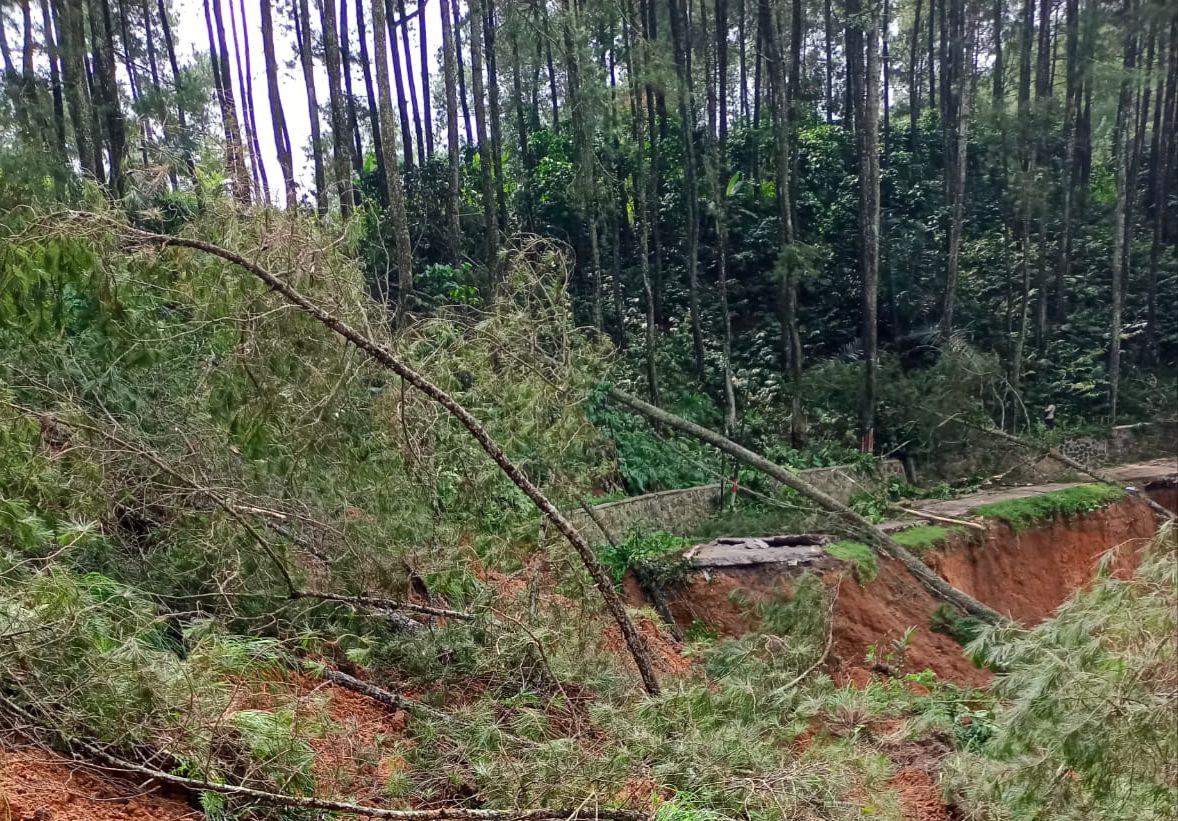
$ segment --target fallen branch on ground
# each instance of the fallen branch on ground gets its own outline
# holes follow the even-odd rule
[[[360,607],[378,611],[395,611],[402,610],[432,616],[448,618],[465,621],[474,621],[477,617],[471,613],[400,600],[391,599],[363,594],[352,596],[297,590],[289,594],[289,599],[311,599],[342,603],[355,608]]]
[[[932,521],[958,526],[971,528],[980,531],[985,531],[985,527],[977,523],[950,517],[936,515],[923,510],[906,508],[898,505],[892,505],[898,510],[907,514]]]
[[[490,436],[477,419],[451,396],[393,354],[390,350],[331,314],[270,272],[237,253],[202,240],[171,236],[144,231],[121,224],[113,225],[133,242],[145,245],[187,248],[216,256],[244,270],[260,280],[290,303],[328,328],[362,351],[378,364],[396,374],[442,407],[461,424],[505,475],[522,491],[565,537],[581,560],[619,629],[638,670],[646,691],[651,694],[659,693],[658,682],[645,641],[628,615],[611,579],[590,545],[569,521]],[[103,220],[109,228],[112,224],[111,220]]]
[[[863,539],[877,552],[900,561],[934,596],[987,623],[998,624],[1009,621],[998,612],[952,586],[886,533],[850,508],[779,465],[717,433],[668,412],[615,388],[610,388],[609,398],[659,423],[693,436],[767,475],[794,490],[821,508],[837,515],[853,536]]]
[[[82,740],[66,738],[54,728],[46,725],[29,712],[0,694],[0,705],[37,727],[49,732],[71,751],[78,750],[116,770],[188,790],[223,794],[272,806],[350,814],[362,817],[388,819],[395,821],[556,821],[560,819],[599,819],[603,821],[646,821],[649,815],[633,811],[605,809],[587,806],[555,809],[548,808],[509,810],[450,808],[427,810],[397,810],[309,797],[301,797],[175,775],[118,757],[96,745]]]
[[[650,564],[644,561],[638,561],[633,566],[634,575],[642,590],[677,641],[681,641],[685,638],[683,632],[676,621],[661,587],[653,577]],[[594,508],[582,499],[579,505],[612,547],[619,548],[619,543]]]
[[[419,713],[434,718],[445,718],[444,714],[419,702],[367,682],[343,672],[329,667],[324,667],[317,670],[324,679],[338,686],[357,693],[395,710],[403,710],[409,713]]]

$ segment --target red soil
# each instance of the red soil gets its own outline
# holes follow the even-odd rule
[[[990,678],[988,671],[975,667],[963,653],[960,645],[950,636],[929,629],[930,618],[940,603],[896,560],[880,559],[878,576],[867,585],[859,585],[848,571],[843,574],[834,611],[834,645],[832,654],[839,676],[861,685],[872,678],[865,659],[872,644],[877,648],[876,658],[881,659],[890,651],[892,642],[900,639],[909,627],[916,627],[905,653],[891,662],[892,668],[901,667],[897,672],[910,672],[931,669],[940,677],[968,686],[979,686]]]
[[[635,623],[647,646],[656,672],[673,675],[681,675],[690,672],[694,663],[682,654],[679,644],[658,625],[646,619],[635,619]],[[612,624],[605,629],[605,645],[610,652],[626,660],[632,667],[632,661],[617,626]]]
[[[182,821],[193,821],[203,818],[203,814],[186,803],[160,794],[152,789],[102,773],[56,754],[33,747],[0,748],[0,821]]]
[[[898,794],[904,820],[909,821],[951,821],[952,817],[943,800],[932,775],[924,770],[912,767],[908,767],[897,771],[888,782],[888,786]]]
[[[1115,567],[1118,573],[1130,573],[1135,566],[1138,550],[1154,536],[1156,526],[1153,512],[1142,502],[1126,500],[1100,509],[1076,519],[1061,519],[1022,533],[1014,533],[1002,522],[991,523],[982,542],[953,547],[931,554],[929,564],[951,584],[1026,625],[1033,625],[1049,617],[1072,593],[1089,585],[1102,556],[1112,548],[1121,546]]]
[[[1149,509],[1140,501],[1126,500],[1078,518],[1053,522],[1017,535],[1001,522],[991,522],[981,541],[963,541],[927,555],[928,562],[953,585],[998,610],[1030,625],[1046,618],[1075,591],[1089,585],[1101,556],[1115,546],[1126,544],[1116,569],[1125,573],[1133,568],[1138,548],[1155,533],[1155,521]],[[953,637],[930,630],[930,618],[940,603],[895,560],[880,559],[878,576],[866,586],[856,582],[849,567],[825,574],[823,581],[839,590],[834,611],[832,665],[838,681],[861,685],[880,673],[866,668],[865,657],[873,644],[880,659],[910,626],[917,628],[903,657],[889,665],[893,673],[931,669],[943,678],[969,687],[984,684],[991,674],[973,666]],[[789,594],[789,576],[771,565],[713,570],[707,577],[700,573],[665,593],[673,615],[682,627],[698,621],[725,635],[741,635],[756,626],[748,607],[733,602],[734,596],[750,601]],[[643,603],[640,593],[633,587],[626,589],[631,603]]]

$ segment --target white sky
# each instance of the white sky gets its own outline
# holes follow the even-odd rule
[[[293,31],[280,6],[288,5],[282,0],[272,0],[275,45],[280,81],[280,92],[294,158],[295,175],[302,191],[309,191],[313,183],[313,166],[306,156],[310,135],[310,117],[301,65],[298,60]],[[266,92],[267,85],[258,0],[244,0],[256,110],[259,144],[269,180],[271,199],[282,202],[283,192]],[[178,57],[182,64],[191,60],[194,54],[208,52],[208,40],[202,0],[174,0],[172,25]],[[436,63],[441,40],[440,0],[419,0],[426,5],[426,33],[430,59],[430,83],[432,89],[441,79]],[[406,55],[398,42],[403,68],[408,61],[407,83],[412,78],[421,104],[419,45],[418,36],[420,17],[415,17],[410,24],[410,54]],[[362,99],[366,91],[356,45],[352,47],[353,92]],[[321,61],[316,61],[316,86],[319,105],[325,107],[328,97],[326,70]],[[239,0],[222,0],[227,42],[232,50],[228,6],[233,5],[241,27]],[[370,0],[360,0],[364,6],[369,59],[374,55]],[[357,43],[355,19],[355,0],[343,0],[349,4],[349,28],[353,43]],[[313,28],[319,30],[315,0],[310,1]],[[411,15],[417,9],[418,0],[406,0],[406,12]],[[435,130],[435,141],[444,144],[445,133]],[[241,114],[241,93],[237,95],[239,118]],[[389,72],[392,94],[397,94]],[[235,86],[238,77],[230,65]],[[239,43],[243,33],[238,29]]]

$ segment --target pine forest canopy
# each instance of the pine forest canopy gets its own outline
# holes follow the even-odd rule
[[[515,235],[542,235],[564,244],[575,262],[571,301],[577,321],[609,336],[652,398],[696,386],[709,396],[728,430],[770,407],[795,446],[814,437],[845,440],[876,453],[904,443],[891,381],[963,345],[982,354],[992,377],[984,402],[996,420],[1017,427],[1049,403],[1065,418],[1112,422],[1157,416],[1178,355],[1178,138],[1178,10],[1167,0],[979,2],[972,0],[422,0],[199,0],[3,0],[3,205],[77,201],[89,180],[133,213],[163,214],[173,228],[221,190],[241,204],[274,202],[350,226],[371,289],[399,324],[445,303],[487,302],[502,284],[504,250]],[[853,369],[861,374],[816,408],[811,384]]]

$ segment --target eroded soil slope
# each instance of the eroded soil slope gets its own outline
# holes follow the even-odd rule
[[[926,561],[955,586],[996,609],[1030,625],[1049,617],[1073,592],[1090,584],[1102,555],[1120,545],[1115,567],[1125,573],[1135,565],[1137,552],[1155,533],[1154,513],[1140,500],[1126,499],[1078,518],[1052,520],[1019,534],[1000,521],[989,521],[981,538],[959,538],[925,556]],[[846,679],[856,680],[870,673],[865,658],[873,645],[883,652],[910,627],[917,627],[902,661],[907,671],[930,669],[942,677],[965,685],[983,684],[990,672],[974,667],[955,638],[930,630],[932,618],[940,603],[896,561],[880,559],[877,577],[861,585],[849,564],[821,573],[825,583],[838,591],[834,612],[832,667]],[[739,635],[755,626],[748,603],[776,595],[789,597],[790,576],[769,564],[698,573],[667,591],[668,604],[677,622],[685,628],[696,620],[721,633]]]

